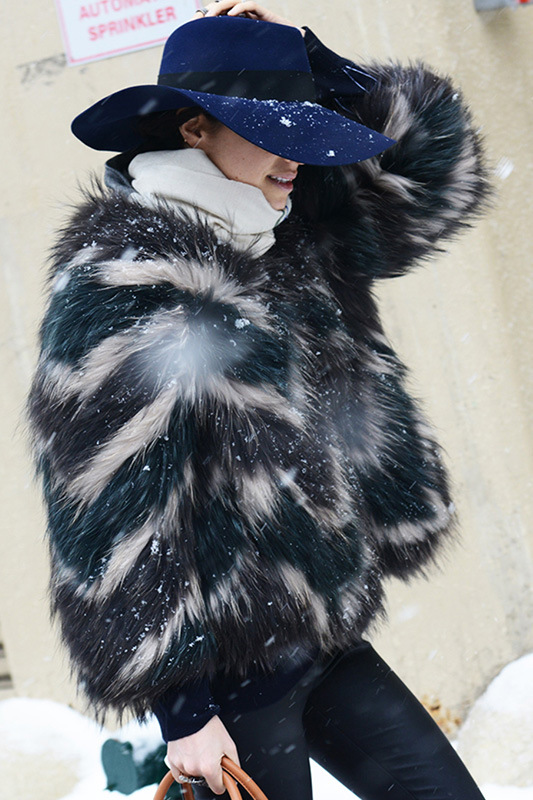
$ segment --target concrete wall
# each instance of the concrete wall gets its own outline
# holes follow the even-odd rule
[[[532,170],[533,8],[477,14],[472,0],[340,0],[324,3],[278,0],[273,8],[310,27],[337,51],[361,59],[423,59],[453,76],[470,101],[486,139],[498,191],[495,208],[483,222],[422,271],[379,287],[385,325],[397,349],[412,369],[412,387],[436,425],[447,452],[461,524],[462,545],[453,548],[430,582],[418,581],[407,587],[390,584],[390,622],[375,636],[378,647],[419,695],[436,696],[452,714],[461,714],[503,664],[533,647],[533,537],[531,489],[533,376],[531,365],[533,286],[529,263],[533,240],[529,203]],[[76,702],[60,648],[50,627],[45,596],[47,575],[43,516],[25,448],[20,418],[35,356],[36,329],[41,315],[44,255],[67,204],[91,169],[101,170],[103,155],[87,150],[69,134],[69,122],[80,110],[115,89],[155,79],[161,50],[153,49],[79,67],[66,67],[53,1],[32,0],[2,8],[0,62],[7,78],[1,118],[4,190],[1,197],[0,236],[2,283],[0,302],[2,381],[0,428],[2,441],[1,494],[0,622],[14,694]]]

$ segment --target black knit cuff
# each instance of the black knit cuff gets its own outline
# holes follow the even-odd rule
[[[173,688],[159,697],[153,707],[153,711],[159,722],[164,741],[169,742],[193,734],[202,728],[211,718],[219,713],[220,707],[213,701],[208,680]]]

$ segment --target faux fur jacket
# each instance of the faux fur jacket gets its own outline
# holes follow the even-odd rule
[[[404,387],[404,369],[383,333],[371,288],[375,279],[399,275],[458,231],[479,208],[487,187],[476,131],[456,89],[422,67],[370,67],[377,82],[375,90],[337,107],[399,142],[379,158],[339,168],[301,167],[291,217],[277,229],[277,243],[259,259],[217,243],[210,229],[162,205],[155,209],[103,189],[87,195],[62,232],[53,255],[49,303],[41,330],[42,349],[29,403],[34,448],[48,506],[53,601],[77,674],[95,707],[145,712],[164,690],[223,670],[244,675],[252,662],[268,669],[289,652],[334,652],[356,642],[382,606],[382,578],[390,574],[406,578],[424,568],[449,531],[453,510],[439,449],[424,417]]]

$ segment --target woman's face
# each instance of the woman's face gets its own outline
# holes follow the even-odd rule
[[[190,146],[202,149],[227,178],[245,183],[260,188],[266,199],[273,208],[283,211],[301,163],[277,156],[249,142],[222,124],[214,124],[201,115],[181,125],[180,130],[185,141]]]

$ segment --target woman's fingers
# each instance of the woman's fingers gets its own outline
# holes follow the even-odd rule
[[[188,766],[185,764],[180,767],[174,767],[171,769],[173,776],[177,783],[188,782],[183,780],[183,776],[196,778],[201,777],[205,780],[212,792],[217,795],[223,794],[225,790],[222,768],[210,764],[203,767],[200,765]]]
[[[213,2],[207,3],[204,7],[205,11],[197,11],[195,15],[208,16],[217,16],[222,15],[235,16],[244,15],[253,19],[257,19],[273,23],[282,24],[294,27],[299,27],[291,21],[276,14],[253,0],[219,0],[219,2]]]
[[[225,793],[225,787],[223,781],[223,772],[219,763],[218,767],[211,766],[204,769],[202,773],[209,787],[213,793],[219,795]]]
[[[207,2],[202,9],[195,12],[195,15],[208,16],[214,16],[226,14],[229,10],[239,3],[239,0],[218,0],[218,2]]]
[[[252,0],[219,0],[219,2],[213,2],[207,3],[205,7],[207,10],[206,16],[214,16],[227,14],[232,15],[244,14],[258,16],[263,19],[271,13]]]
[[[240,762],[237,750],[234,742],[230,739],[230,743],[226,745],[226,752],[223,754],[228,757],[235,763],[240,767]]]
[[[197,754],[192,754],[188,757],[186,756],[179,759],[172,759],[168,758],[168,762],[175,781],[179,783],[183,782],[183,776],[197,778],[201,777],[206,781],[210,789],[217,795],[221,794],[225,791],[222,768],[220,764],[222,754],[215,760],[210,759],[203,762],[199,759]]]
[[[177,740],[168,742],[167,757],[174,778],[179,782],[181,775],[191,776],[195,777],[200,776],[206,780],[211,790],[217,795],[222,794],[225,790],[221,765],[222,756],[227,755],[239,764],[238,754],[234,743],[220,719],[216,716],[208,721],[205,726],[195,733]]]

